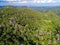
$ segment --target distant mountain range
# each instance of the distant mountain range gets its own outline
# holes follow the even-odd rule
[[[60,8],[60,6],[15,6],[13,7],[19,8],[23,7],[28,8]],[[0,8],[7,7],[5,6],[0,6]]]

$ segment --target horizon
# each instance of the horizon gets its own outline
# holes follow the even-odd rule
[[[60,0],[56,1],[58,0],[0,0],[0,6],[5,6],[9,5],[13,6],[60,6]],[[52,4],[53,4],[54,5],[52,5]]]

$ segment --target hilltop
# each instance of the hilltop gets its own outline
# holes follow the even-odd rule
[[[3,44],[10,45],[59,45],[60,43],[60,37],[59,39],[60,35],[60,17],[55,14],[54,12],[50,12],[50,11],[45,13],[29,8],[25,8],[27,7],[23,8],[17,8],[8,6],[4,8],[0,8],[0,45],[5,45]]]

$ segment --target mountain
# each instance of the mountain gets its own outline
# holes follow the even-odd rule
[[[44,6],[40,7],[30,7],[33,8],[33,9],[44,13],[49,12],[53,12],[57,15],[60,16],[60,6]]]
[[[0,45],[59,45],[60,43],[60,37],[59,39],[60,35],[60,17],[57,15],[52,11],[53,12],[49,11],[44,13],[39,11],[32,8],[25,8],[27,7],[23,8],[17,8],[10,6],[6,6],[8,7],[0,8]]]

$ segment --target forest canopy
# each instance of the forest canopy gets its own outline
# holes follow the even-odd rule
[[[42,12],[29,8],[24,7],[26,8],[22,7],[24,8],[17,8],[10,6],[6,6],[8,7],[0,8],[0,45],[60,45],[60,18],[57,14],[52,11],[44,12]]]

